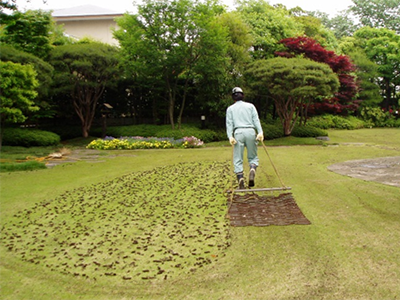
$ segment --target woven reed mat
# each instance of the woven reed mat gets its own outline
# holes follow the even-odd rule
[[[230,199],[228,199],[228,206],[230,205],[228,213],[231,226],[239,227],[246,226],[258,226],[281,225],[291,225],[295,224],[300,225],[308,225],[312,223],[306,218],[297,205],[291,193],[285,193],[278,196],[262,196],[255,194],[243,194],[245,195],[235,194],[233,197],[232,203],[230,203]]]

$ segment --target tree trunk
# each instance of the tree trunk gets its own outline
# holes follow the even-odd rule
[[[0,125],[1,126],[0,129],[0,149],[1,151],[1,147],[3,146],[3,139],[5,128],[5,122],[1,122]]]
[[[291,135],[290,120],[286,119],[283,122],[283,126],[284,134],[285,136],[289,136]]]
[[[169,78],[166,79],[168,98],[168,115],[169,117],[172,130],[176,129],[175,128],[174,119],[174,114],[175,96],[175,91],[172,90],[171,85]]]
[[[296,121],[299,115],[299,112],[297,108],[297,104],[296,99],[290,98],[288,99],[274,99],[275,101],[276,110],[281,121],[283,127],[284,135],[286,136],[290,136],[293,129]]]
[[[172,95],[170,95],[169,101],[169,105],[168,110],[169,116],[171,127],[174,131],[175,128],[174,119],[174,98],[173,100]]]
[[[188,84],[188,80],[185,81],[182,103],[179,114],[178,119],[178,129],[181,129],[181,125],[182,117],[185,105],[187,93],[188,87],[187,89]]]
[[[383,108],[387,109],[385,110],[388,111],[389,109],[389,108],[391,101],[391,93],[390,80],[386,78],[385,79],[385,99],[383,104]]]
[[[77,93],[72,94],[74,108],[78,116],[81,121],[82,135],[86,139],[89,135],[89,133],[94,117],[98,100],[103,92],[105,87],[101,87],[92,92],[88,91],[84,92],[78,90]]]
[[[87,125],[82,125],[82,137],[85,138],[89,137],[89,132],[90,126],[89,129]]]

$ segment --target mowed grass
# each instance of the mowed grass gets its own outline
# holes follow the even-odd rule
[[[268,147],[268,151],[284,183],[291,187],[296,202],[312,225],[303,225],[256,227],[230,227],[230,245],[217,260],[191,273],[165,280],[117,281],[94,280],[62,274],[39,264],[26,262],[1,244],[1,299],[343,299],[396,299],[400,293],[400,192],[399,188],[339,175],[326,170],[329,165],[349,160],[390,156],[400,156],[400,129],[373,129],[352,131],[329,131],[330,140],[326,145],[278,147]],[[69,191],[102,184],[128,174],[144,172],[185,163],[225,162],[231,160],[232,152],[230,146],[200,149],[121,151],[118,156],[103,156],[99,163],[80,162],[58,166],[52,169],[0,174],[1,184],[1,227],[8,224],[14,215],[46,200],[51,200]],[[259,148],[261,165],[258,170],[256,186],[261,187],[280,185],[262,147]],[[181,174],[182,182],[185,182],[185,174]]]

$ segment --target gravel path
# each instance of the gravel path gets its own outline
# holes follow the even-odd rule
[[[329,170],[337,173],[343,175],[361,179],[368,181],[373,181],[392,186],[400,187],[400,156],[396,156],[394,157],[387,157],[372,159],[368,159],[348,161],[341,163],[335,164],[328,167]]]

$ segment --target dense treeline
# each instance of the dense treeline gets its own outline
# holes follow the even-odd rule
[[[370,119],[379,114],[395,115],[399,108],[400,64],[400,0],[389,1],[379,0],[353,0],[354,6],[332,18],[323,13],[305,11],[300,8],[288,9],[282,5],[271,5],[265,0],[238,1],[235,9],[231,12],[217,0],[200,1],[196,0],[145,0],[137,8],[137,14],[126,14],[117,20],[119,30],[113,31],[120,47],[115,47],[88,39],[74,40],[64,36],[62,28],[56,25],[49,12],[39,11],[18,11],[18,1],[1,1],[1,61],[7,63],[2,67],[1,126],[24,123],[65,125],[79,122],[83,136],[88,137],[94,121],[111,117],[128,119],[130,124],[170,124],[172,129],[181,128],[183,123],[205,116],[209,126],[223,127],[226,107],[231,103],[230,90],[236,85],[244,88],[247,101],[255,103],[264,122],[273,123],[279,119],[283,126],[285,135],[290,135],[295,126],[306,124],[309,117],[323,114],[359,116]],[[24,84],[24,80],[34,82],[38,84]],[[6,13],[6,9],[13,10],[12,14]]]

